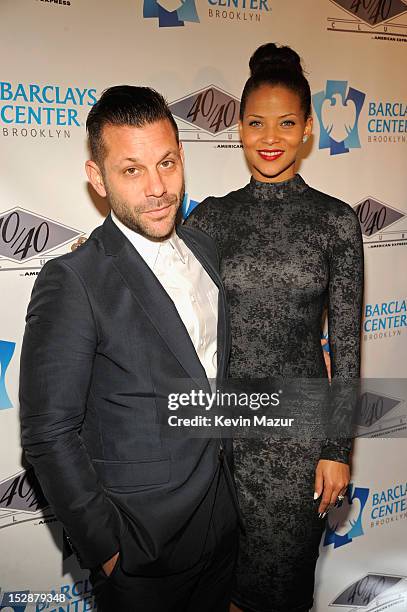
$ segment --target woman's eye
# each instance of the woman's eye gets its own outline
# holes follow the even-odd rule
[[[250,127],[257,127],[261,125],[261,122],[256,120],[252,120],[254,121],[250,121],[249,124]]]
[[[292,120],[286,120],[282,122],[282,125],[285,126],[294,126],[295,124],[296,123]]]

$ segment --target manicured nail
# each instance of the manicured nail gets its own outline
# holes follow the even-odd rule
[[[319,495],[317,492],[314,492],[314,500],[318,499]]]

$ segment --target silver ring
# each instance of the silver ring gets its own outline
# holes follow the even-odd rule
[[[344,501],[345,496],[343,495],[338,495],[338,500],[342,501],[343,499]]]

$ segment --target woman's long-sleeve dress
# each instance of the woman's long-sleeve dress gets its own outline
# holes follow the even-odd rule
[[[252,179],[246,187],[219,198],[210,197],[197,207],[187,222],[207,232],[217,242],[221,263],[221,273],[228,295],[232,334],[230,377],[255,379],[273,376],[311,378],[326,378],[326,369],[321,346],[321,322],[324,309],[328,310],[332,379],[347,381],[359,377],[360,347],[360,327],[363,279],[363,248],[358,219],[350,206],[330,196],[310,188],[298,174],[292,179],[279,183],[263,183]],[[315,569],[324,522],[319,518],[313,500],[315,471],[319,458],[348,462],[350,443],[344,439],[286,439],[265,435],[257,438],[240,438],[235,441],[235,474],[241,506],[246,523],[246,535],[242,536],[234,601],[245,610],[260,612],[302,612],[312,607]]]

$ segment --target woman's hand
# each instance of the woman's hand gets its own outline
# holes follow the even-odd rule
[[[316,468],[315,487],[315,498],[322,496],[318,511],[320,514],[326,512],[329,506],[333,506],[336,502],[339,495],[344,495],[350,480],[350,472],[349,465],[335,461],[320,459]]]

